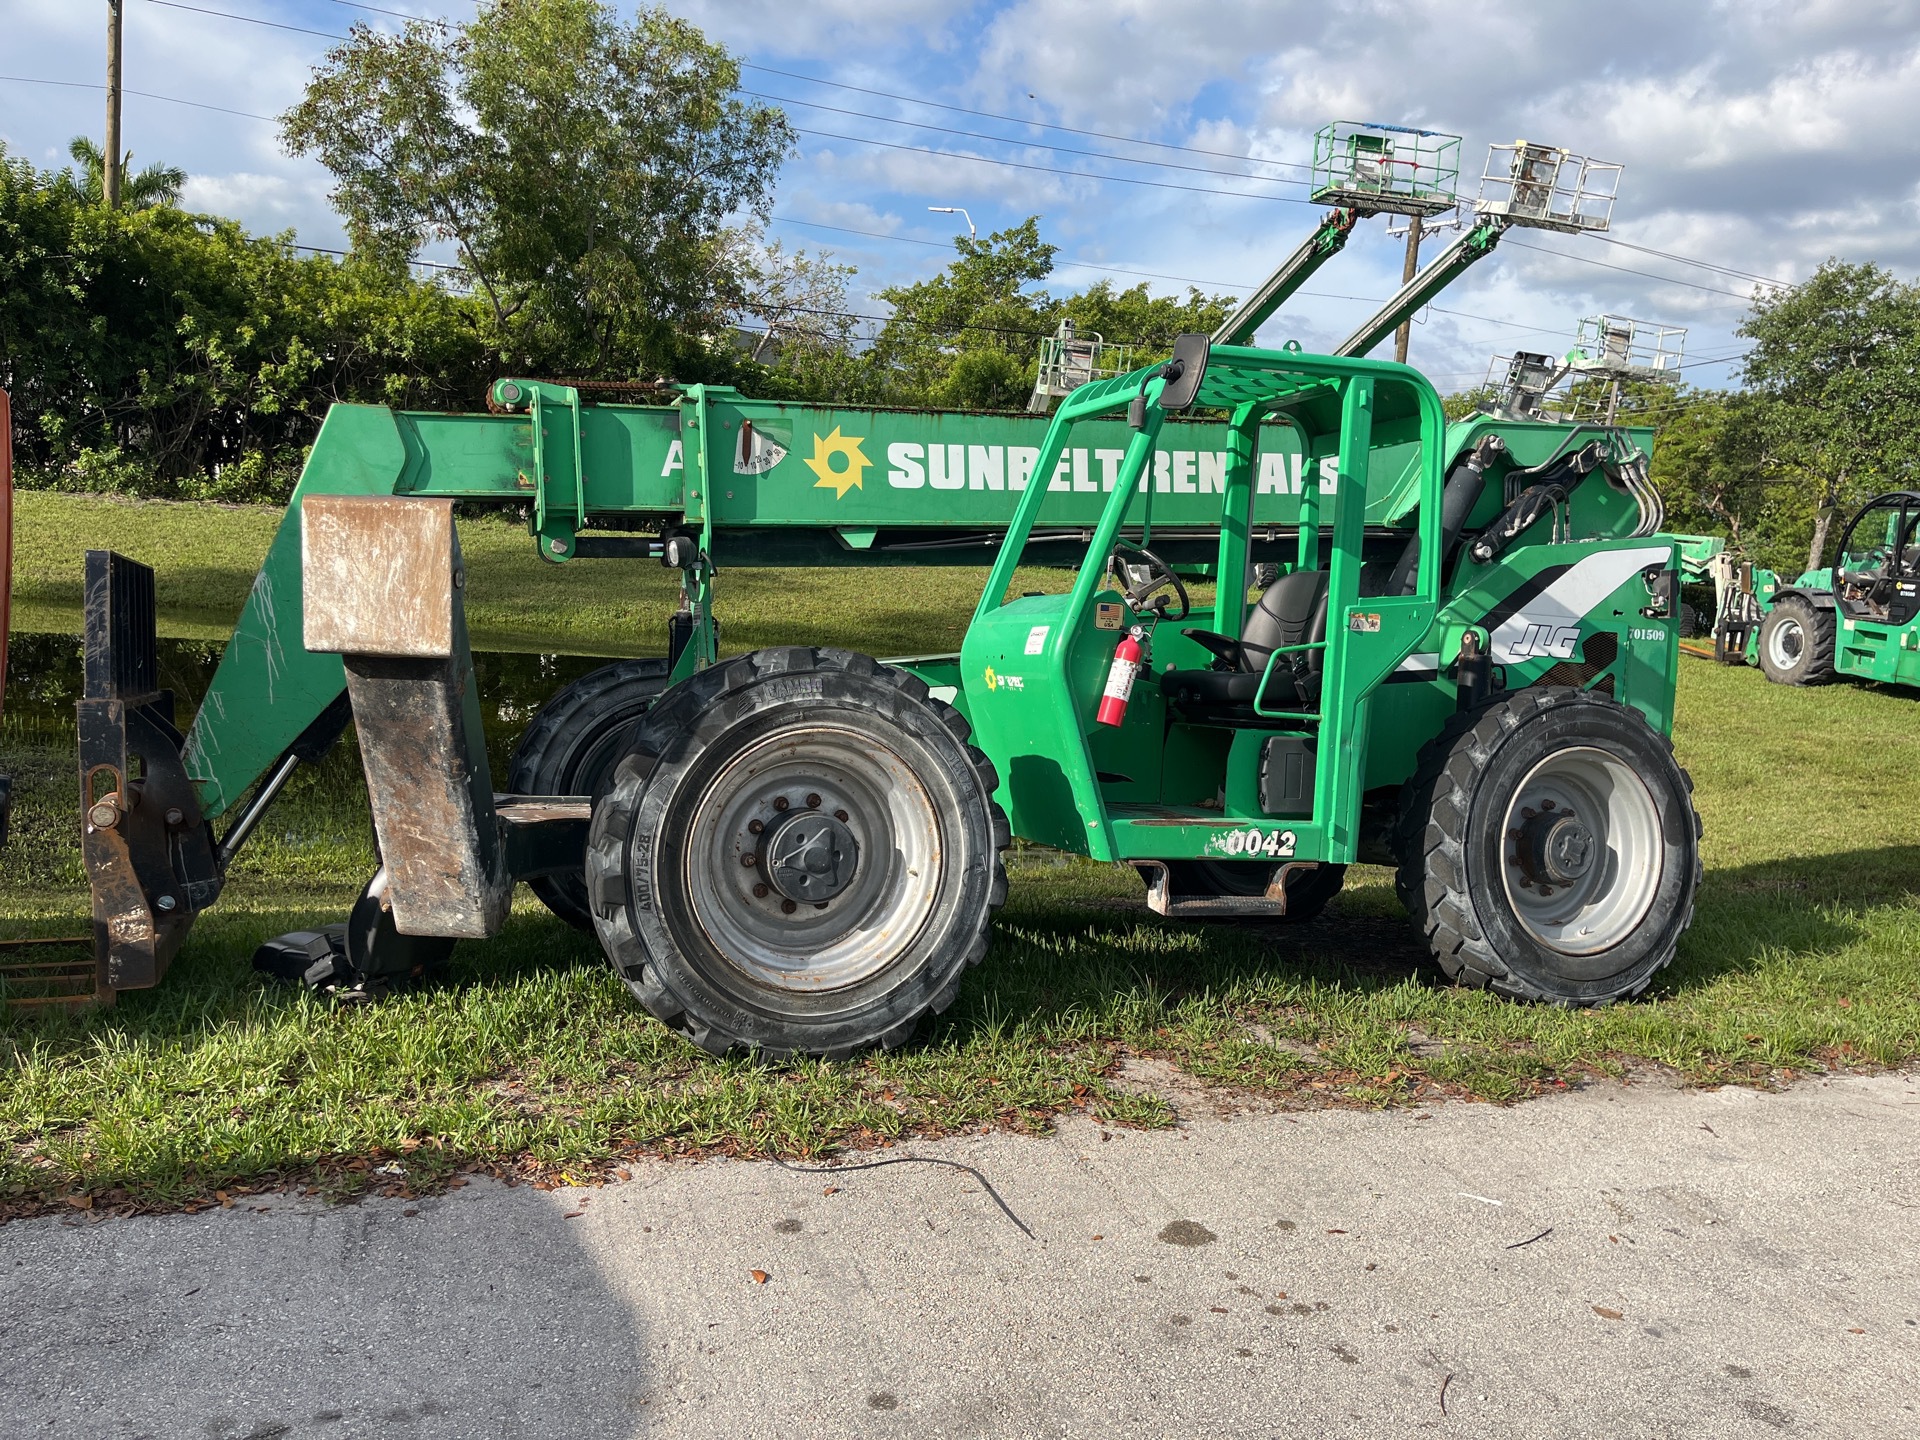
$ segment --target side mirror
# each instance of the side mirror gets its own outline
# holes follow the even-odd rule
[[[1173,357],[1162,369],[1166,382],[1159,400],[1160,409],[1169,413],[1183,411],[1192,405],[1206,373],[1211,343],[1210,336],[1204,333],[1182,334],[1176,338]]]

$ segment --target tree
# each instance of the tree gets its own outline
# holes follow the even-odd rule
[[[1213,330],[1232,306],[1230,296],[1209,297],[1191,288],[1184,300],[1151,295],[1144,283],[1121,291],[1104,278],[1085,291],[1063,299],[1029,287],[1051,274],[1056,247],[1041,240],[1037,216],[983,239],[956,237],[957,258],[940,274],[928,280],[879,292],[894,310],[869,352],[877,384],[894,402],[974,409],[1020,409],[1032,390],[1041,340],[1054,334],[1061,319],[1072,319],[1080,334],[1098,333],[1107,343],[1135,347],[1133,363],[1140,366],[1169,355],[1177,334]]]
[[[177,203],[188,177],[182,168],[152,164],[137,172],[132,171],[133,152],[127,151],[123,162],[120,201],[122,207],[133,210]],[[69,153],[80,169],[70,173],[70,181],[76,193],[88,205],[104,204],[104,152],[89,138],[81,135],[70,142]]]
[[[383,264],[295,254],[289,237],[250,237],[233,223],[159,204],[137,211],[88,203],[69,172],[42,171],[0,149],[0,385],[12,393],[21,484],[64,488],[124,490],[154,497],[285,501],[328,404],[345,401],[440,407],[475,404],[492,368],[480,336],[481,304]]]
[[[725,333],[747,285],[725,222],[739,211],[766,218],[779,165],[791,148],[794,134],[782,113],[730,98],[739,78],[738,63],[691,25],[649,8],[626,26],[603,0],[486,0],[467,24],[411,20],[398,35],[377,34],[362,24],[318,68],[301,103],[282,116],[282,142],[292,154],[316,156],[335,177],[332,195],[358,251],[411,259],[429,241],[451,241],[489,316],[489,337],[503,363],[548,373],[674,370],[688,347]]]
[[[754,226],[733,233],[731,262],[741,281],[740,314],[743,320],[761,322],[747,329],[756,335],[748,356],[752,362],[769,362],[777,357],[793,357],[800,351],[843,352],[851,344],[856,317],[848,310],[847,282],[857,271],[826,256],[811,256],[803,249],[788,254],[778,242],[766,242],[762,228]]]
[[[1880,491],[1911,483],[1915,462],[1913,438],[1920,423],[1920,287],[1902,282],[1878,266],[1829,260],[1802,284],[1758,298],[1736,333],[1754,342],[1743,371],[1754,402],[1743,421],[1764,472],[1787,483],[1782,500],[1795,506],[1810,529],[1806,568],[1820,568],[1834,516]]]
[[[1666,503],[1668,529],[1684,533],[1723,533],[1732,547],[1744,550],[1761,539],[1756,532],[1770,499],[1756,447],[1751,402],[1748,397],[1714,392],[1689,393],[1677,386],[1672,406],[1659,418],[1650,477]]]

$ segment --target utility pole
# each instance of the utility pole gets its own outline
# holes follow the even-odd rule
[[[102,179],[104,204],[109,209],[118,208],[121,189],[121,145],[122,27],[124,0],[107,0],[109,14],[107,49],[107,107]]]
[[[1415,213],[1408,216],[1408,230],[1403,272],[1403,286],[1411,281],[1417,273],[1419,248],[1423,229],[1422,215]],[[1406,364],[1410,338],[1411,316],[1397,328],[1395,343],[1395,359],[1397,363]]]

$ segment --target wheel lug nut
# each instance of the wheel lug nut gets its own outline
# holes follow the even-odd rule
[[[1540,892],[1543,897],[1550,897],[1554,892],[1553,886],[1544,884],[1540,886]]]
[[[809,793],[806,797],[806,806],[810,809],[817,809],[821,803],[821,797],[816,793]]]
[[[751,867],[757,865],[757,855],[752,852],[747,852],[742,855],[741,862],[744,866]]]
[[[833,812],[835,818],[844,823],[849,819],[848,811],[842,809],[837,809]]]
[[[764,883],[755,883],[752,888],[752,893],[755,898],[765,898],[769,893],[769,887]]]
[[[790,806],[790,802],[786,797],[783,796],[774,798],[773,807],[776,811],[785,812]]]
[[[784,914],[793,914],[797,909],[796,903],[790,899],[783,899],[781,903],[781,909]]]
[[[1555,807],[1555,803],[1552,799],[1543,800],[1543,810],[1553,810]]]
[[[814,907],[817,910],[824,910],[828,908],[828,902],[822,901],[820,902],[815,902]]]
[[[1522,815],[1527,818],[1533,818],[1537,812],[1531,807],[1522,807]]]
[[[757,835],[763,832],[765,827],[762,821],[757,819],[750,820],[747,827],[750,833]]]

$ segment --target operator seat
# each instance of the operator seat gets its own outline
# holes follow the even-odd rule
[[[1192,721],[1243,724],[1270,723],[1253,711],[1254,698],[1270,656],[1278,649],[1326,640],[1328,572],[1317,570],[1297,570],[1280,577],[1261,594],[1238,641],[1207,630],[1185,629],[1182,633],[1200,642],[1219,658],[1215,669],[1169,671],[1160,678],[1161,689],[1168,702]],[[1272,709],[1312,709],[1318,704],[1325,650],[1312,649],[1281,656],[1260,699]]]

